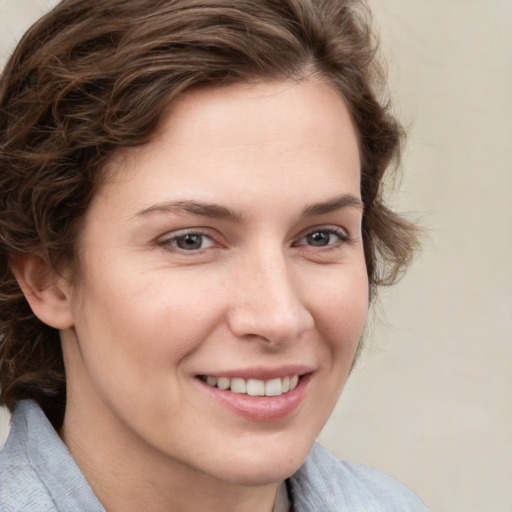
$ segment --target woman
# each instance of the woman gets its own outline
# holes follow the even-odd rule
[[[354,1],[127,0],[65,0],[27,32],[4,71],[0,90],[1,120],[1,400],[13,413],[11,431],[0,460],[0,510],[219,511],[427,510],[414,494],[392,479],[367,467],[339,461],[313,442],[332,411],[356,358],[369,305],[378,285],[391,283],[405,266],[415,245],[414,228],[387,208],[380,197],[383,173],[398,151],[401,131],[375,93],[377,72],[365,10]]]

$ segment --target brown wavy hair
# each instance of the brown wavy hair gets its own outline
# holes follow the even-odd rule
[[[376,45],[372,35],[369,11],[363,1],[337,0],[124,0],[64,0],[26,33],[3,70],[0,87],[0,402],[12,410],[19,399],[34,398],[58,428],[65,408],[65,374],[58,331],[42,323],[34,316],[9,266],[13,255],[42,254],[56,267],[64,260],[76,265],[75,245],[88,204],[105,177],[107,164],[120,148],[148,143],[166,106],[184,91],[194,87],[215,86],[258,80],[303,80],[315,75],[334,84],[346,101],[358,131],[362,161],[361,190],[364,205],[363,241],[372,297],[377,287],[395,282],[409,262],[416,243],[415,227],[390,210],[382,199],[382,177],[392,161],[398,157],[403,132],[382,97],[382,76],[376,57]]]

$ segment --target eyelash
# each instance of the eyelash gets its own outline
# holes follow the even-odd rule
[[[192,254],[193,253],[198,253],[215,246],[219,247],[221,245],[216,243],[212,236],[205,232],[200,230],[190,230],[192,231],[180,232],[170,237],[159,240],[158,245],[163,246],[166,250],[175,251]],[[336,248],[350,241],[350,238],[342,228],[329,227],[312,228],[307,232],[299,237],[291,246],[296,247],[307,246],[324,250],[328,250]],[[337,241],[323,245],[315,245],[300,242],[316,234],[328,235],[329,241],[332,235],[338,237]],[[179,246],[179,242],[187,238],[185,237],[200,237],[201,245],[206,239],[211,242],[207,247],[189,248],[184,248]]]
[[[211,236],[204,232],[200,230],[190,230],[192,231],[180,232],[170,237],[162,239],[158,243],[158,245],[162,246],[168,250],[174,250],[186,253],[192,253],[207,249],[213,246],[217,245]],[[179,241],[184,239],[187,237],[200,237],[202,242],[206,239],[210,240],[211,244],[207,247],[203,247],[188,249],[179,246]]]
[[[310,230],[305,234],[299,238],[298,242],[297,242],[292,245],[296,246],[309,245],[310,247],[319,248],[325,250],[336,248],[350,241],[350,238],[347,233],[343,229],[334,227],[318,227]],[[335,243],[328,243],[324,245],[301,244],[300,242],[316,234],[328,235],[330,240],[331,235],[335,235],[338,239]]]

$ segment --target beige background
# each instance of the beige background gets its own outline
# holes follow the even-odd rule
[[[339,456],[364,462],[396,476],[415,490],[435,512],[512,512],[512,504],[512,200],[512,0],[370,0],[386,57],[397,111],[409,128],[409,141],[403,163],[404,173],[400,191],[391,198],[398,208],[411,213],[428,229],[423,253],[398,287],[384,291],[369,330],[368,349],[350,380],[341,401],[319,439]],[[0,59],[9,49],[28,23],[53,2],[46,0],[0,0]]]

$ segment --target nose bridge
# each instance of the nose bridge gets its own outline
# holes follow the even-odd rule
[[[238,287],[240,294],[234,298],[230,318],[231,330],[239,336],[254,336],[264,339],[269,343],[276,344],[291,340],[296,339],[313,325],[312,316],[303,301],[296,283],[294,282],[289,261],[280,247],[269,247],[265,246],[253,254],[245,260],[242,281]]]

